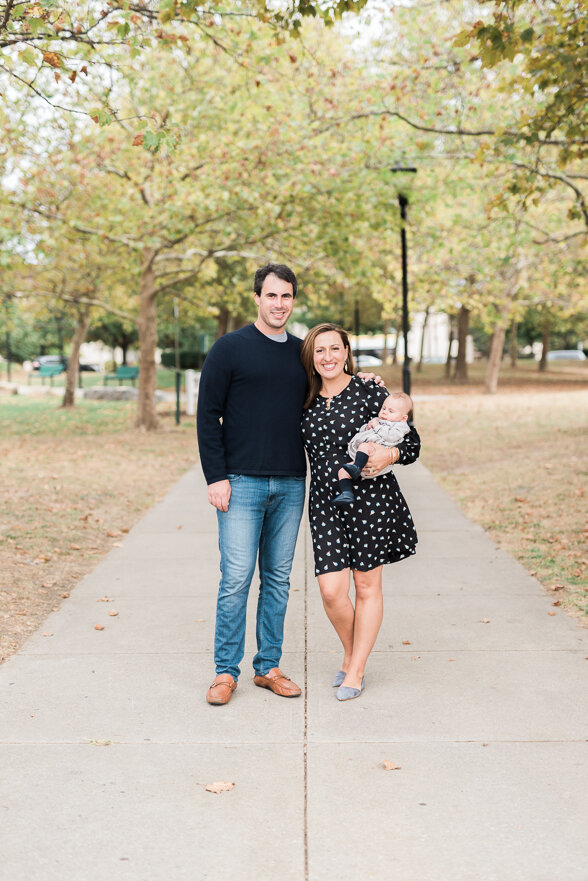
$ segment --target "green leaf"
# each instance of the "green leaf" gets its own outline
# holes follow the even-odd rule
[[[35,65],[40,59],[33,48],[28,47],[19,54],[19,58],[26,64],[31,65]]]
[[[452,44],[453,47],[464,47],[468,45],[471,39],[471,35],[470,31],[464,30],[457,34]]]

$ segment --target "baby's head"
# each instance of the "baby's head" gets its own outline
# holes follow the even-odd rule
[[[407,421],[409,415],[413,407],[412,401],[409,395],[403,392],[397,392],[389,395],[385,400],[378,415],[380,419],[393,422]]]

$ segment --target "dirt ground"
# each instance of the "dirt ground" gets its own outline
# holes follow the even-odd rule
[[[181,427],[175,426],[172,408],[161,404],[162,430],[146,434],[132,428],[134,404],[78,404],[71,413],[59,409],[57,400],[29,401],[0,392],[0,484],[3,493],[0,514],[0,660],[12,655],[87,574],[177,479],[197,461],[194,420],[183,416]],[[501,391],[495,396],[482,395],[483,369],[474,364],[471,385],[458,386],[444,379],[441,366],[428,365],[422,375],[413,374],[413,390],[417,400],[415,422],[423,440],[422,460],[468,515],[487,529],[494,540],[524,564],[554,595],[554,601],[588,621],[586,504],[588,412],[588,366],[560,367],[540,377],[531,363],[521,370],[503,370]],[[382,370],[390,389],[402,386],[400,368]]]
[[[550,591],[555,592],[554,602],[588,622],[588,531],[586,498],[588,494],[588,391],[565,391],[539,390],[531,394],[519,391],[497,396],[474,395],[424,399],[415,406],[415,422],[423,440],[421,459],[469,517],[484,527],[496,543],[517,559]]]
[[[117,403],[125,423],[112,430],[98,425],[97,434],[70,433],[53,429],[54,435],[22,433],[16,435],[0,434],[0,483],[3,497],[0,515],[0,657],[2,661],[17,650],[53,609],[66,599],[78,583],[166,491],[198,459],[194,425],[187,422],[178,430],[169,413],[164,419],[162,431],[146,434],[129,427],[132,417],[132,407]],[[6,397],[0,394],[0,411],[6,404]]]

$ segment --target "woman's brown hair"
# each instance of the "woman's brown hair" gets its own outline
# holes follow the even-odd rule
[[[314,352],[316,337],[326,332],[336,332],[341,338],[343,344],[347,349],[347,356],[344,366],[344,372],[352,376],[356,373],[349,336],[346,330],[337,324],[329,323],[322,323],[311,328],[304,340],[301,351],[301,360],[308,378],[308,393],[304,405],[304,409],[308,408],[319,393],[322,383],[322,379],[314,367]]]

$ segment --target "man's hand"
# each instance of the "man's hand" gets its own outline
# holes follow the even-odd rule
[[[385,387],[385,383],[380,376],[373,373],[358,372],[356,376],[364,381],[373,380],[381,387]]]
[[[376,475],[390,464],[390,449],[379,444],[373,444],[373,449],[370,453],[368,461],[362,472],[362,477],[374,477]]]
[[[220,511],[224,512],[228,511],[231,489],[230,481],[227,479],[210,484],[208,487],[208,498],[211,505],[212,505]]]

